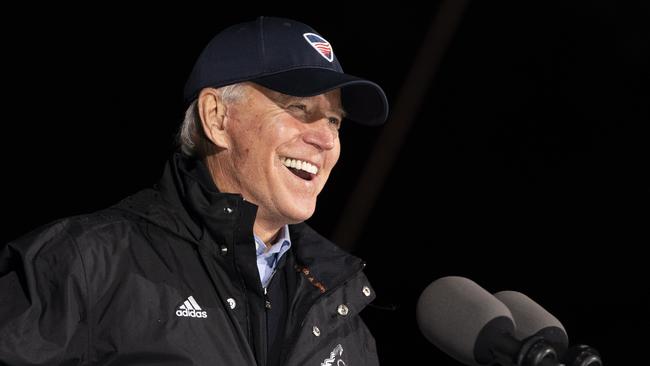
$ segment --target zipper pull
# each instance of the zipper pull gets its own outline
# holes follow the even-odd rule
[[[265,307],[267,310],[271,310],[272,307],[267,295],[267,287],[264,287],[264,289]]]

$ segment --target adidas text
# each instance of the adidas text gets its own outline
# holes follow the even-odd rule
[[[186,310],[180,310],[180,309],[176,311],[176,315],[179,316],[189,317],[202,318],[207,318],[207,312],[205,311],[200,311],[190,310],[184,309]]]

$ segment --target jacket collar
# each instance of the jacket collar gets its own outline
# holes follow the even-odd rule
[[[296,225],[289,225],[293,246],[298,268],[295,268],[308,278],[321,292],[325,292],[337,286],[344,281],[363,268],[364,264],[361,259],[346,252],[330,241],[319,234],[305,223],[301,223]]]
[[[257,206],[244,200],[241,195],[219,192],[205,164],[199,160],[175,152],[168,162],[156,191],[145,190],[119,204],[118,207],[131,211],[162,227],[172,231],[197,243],[208,243],[205,237],[208,233],[217,245],[226,245],[229,250],[238,243],[239,250],[245,250],[249,247],[253,265],[255,260],[253,229]],[[347,253],[303,223],[294,225],[289,225],[292,247],[295,257],[296,270],[303,273],[322,292],[317,284],[321,284],[325,290],[329,290],[362,268],[362,260]],[[141,204],[135,205],[138,200]],[[158,193],[160,197],[156,200]]]
[[[160,190],[163,197],[177,207],[182,207],[187,214],[181,217],[196,240],[201,242],[207,230],[218,244],[231,246],[234,241],[245,241],[253,244],[253,226],[258,206],[244,200],[240,194],[223,193],[219,192],[205,164],[200,160],[176,153],[170,158],[160,183]]]

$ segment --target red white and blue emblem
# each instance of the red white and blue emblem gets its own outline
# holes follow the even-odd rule
[[[334,57],[333,51],[330,43],[320,36],[316,34],[312,33],[304,33],[303,36],[314,49],[323,57],[330,62],[332,62]]]

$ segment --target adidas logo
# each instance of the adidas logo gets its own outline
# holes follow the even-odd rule
[[[176,315],[180,317],[207,318],[207,312],[202,310],[201,308],[192,296],[189,296],[179,308],[176,312]]]

